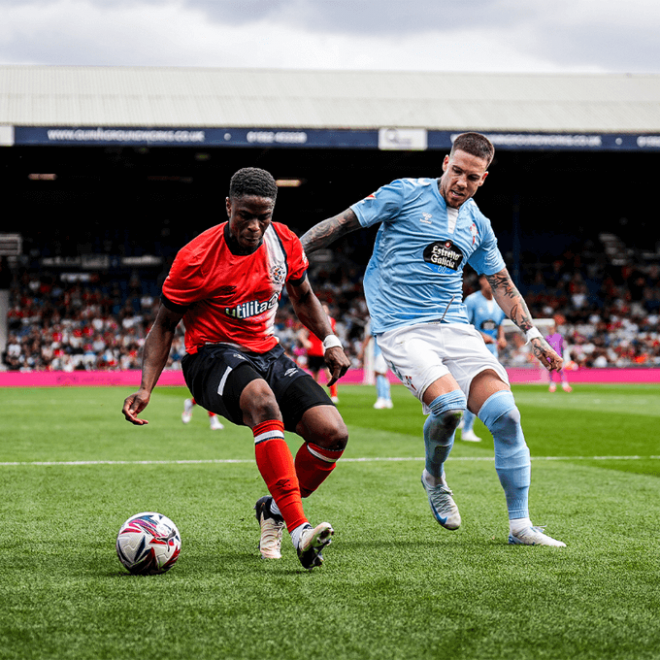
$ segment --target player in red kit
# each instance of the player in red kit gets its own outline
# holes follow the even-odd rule
[[[258,168],[244,168],[233,175],[226,204],[229,221],[206,230],[180,250],[164,283],[159,311],[144,347],[141,388],[124,401],[124,418],[138,426],[149,422],[137,416],[145,409],[168,357],[177,324],[184,319],[186,351],[182,364],[185,381],[197,403],[238,425],[250,426],[254,435],[256,463],[271,495],[259,499],[254,509],[261,527],[260,551],[263,558],[280,558],[282,532],[285,524],[303,567],[310,569],[322,563],[322,549],[330,543],[334,530],[328,522],[312,527],[305,515],[301,499],[312,494],[331,473],[348,440],[347,426],[323,389],[285,354],[274,334],[274,318],[284,286],[300,321],[323,340],[325,361],[331,373],[331,384],[344,375],[350,364],[307,278],[308,261],[298,238],[285,225],[271,221],[278,189],[271,174]],[[284,439],[284,429],[297,433],[305,440],[294,459]]]
[[[303,328],[298,334],[298,339],[306,351],[307,357],[307,367],[315,381],[319,382],[320,370],[325,367],[324,350],[322,340],[312,333],[307,328]],[[331,400],[334,404],[339,402],[337,384],[329,386]],[[324,311],[328,316],[333,334],[335,331],[336,321],[329,314],[329,308],[326,303],[322,303],[322,307]]]

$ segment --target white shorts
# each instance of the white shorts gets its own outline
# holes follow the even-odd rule
[[[388,367],[384,358],[381,351],[375,356],[373,364],[373,368],[375,373],[380,374],[386,374],[388,370]]]
[[[470,385],[475,376],[486,370],[494,370],[504,382],[509,384],[507,372],[487,348],[480,333],[472,325],[462,324],[443,324],[434,322],[408,326],[385,332],[378,336],[378,344],[389,367],[409,390],[421,401],[427,388],[438,379],[451,374],[467,398],[469,398]],[[425,414],[431,411],[423,404]]]

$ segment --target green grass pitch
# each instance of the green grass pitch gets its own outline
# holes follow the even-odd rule
[[[254,463],[251,432],[227,423],[224,431],[210,431],[205,411],[196,408],[191,424],[183,426],[180,416],[185,389],[158,387],[144,416],[151,424],[140,428],[127,424],[119,411],[130,390],[119,388],[0,389],[0,512],[0,660],[205,659],[295,660],[313,658],[369,660],[468,659],[660,658],[660,387],[651,386],[577,386],[571,395],[537,386],[514,387],[532,457],[531,519],[568,545],[565,549],[508,546],[504,498],[494,470],[492,438],[480,422],[474,426],[482,444],[456,442],[446,471],[464,522],[460,530],[449,533],[434,522],[419,480],[423,465],[421,405],[400,386],[393,387],[394,409],[374,411],[375,388],[341,385],[339,407],[350,429],[349,447],[334,474],[305,505],[312,522],[330,521],[337,531],[323,566],[311,572],[302,571],[286,534],[281,561],[259,559],[257,526],[252,506],[266,490]],[[175,520],[184,540],[180,560],[167,575],[143,577],[129,576],[116,558],[114,546],[117,530],[131,514],[153,509]],[[288,437],[294,451],[299,443],[295,436]]]

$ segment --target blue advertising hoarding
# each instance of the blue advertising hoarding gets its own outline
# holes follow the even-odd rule
[[[118,146],[245,147],[286,148],[365,149],[412,151],[449,149],[458,132],[409,128],[390,128],[355,130],[343,129],[253,128],[112,127],[52,127],[14,126],[5,128],[3,144],[7,146],[33,145],[44,146]],[[660,135],[623,133],[485,132],[498,149],[520,151],[535,150],[558,151],[660,151]]]

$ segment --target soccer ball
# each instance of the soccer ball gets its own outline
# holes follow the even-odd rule
[[[163,573],[169,570],[175,563],[180,553],[181,541],[179,532],[175,524],[168,518],[158,513],[152,512],[145,512],[130,517],[121,527],[117,537],[116,548],[119,560],[132,574],[149,575]]]

